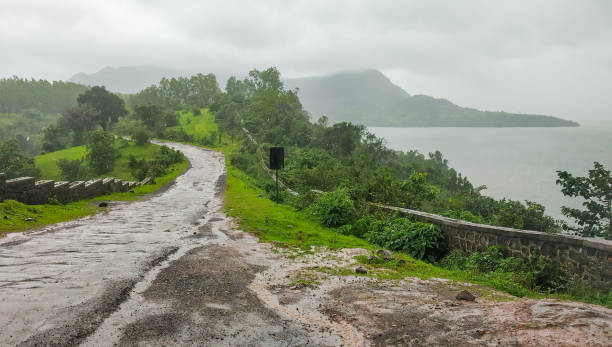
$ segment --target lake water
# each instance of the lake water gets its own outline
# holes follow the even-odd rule
[[[545,206],[548,214],[556,218],[562,218],[560,209],[562,205],[580,207],[580,201],[564,197],[560,191],[560,186],[555,184],[557,170],[566,170],[575,175],[585,176],[595,160],[601,162],[608,170],[612,168],[612,122],[608,121],[582,122],[580,127],[555,128],[394,128],[372,127],[370,131],[386,140],[390,148],[405,151],[415,149],[424,154],[438,150],[448,159],[449,165],[468,178],[475,187],[485,185],[489,188],[482,193],[495,198],[507,197],[516,200],[529,200],[541,203]]]

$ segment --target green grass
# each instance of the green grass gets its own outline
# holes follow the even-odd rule
[[[13,200],[7,200],[0,203],[0,237],[4,236],[3,234],[7,232],[24,231],[29,229],[41,227],[47,225],[70,220],[90,215],[102,209],[95,204],[86,200],[70,203],[66,205],[26,205]],[[25,221],[29,218],[34,218],[34,221]]]
[[[241,229],[257,235],[261,242],[275,242],[282,246],[295,247],[310,251],[311,246],[325,246],[333,249],[358,247],[371,249],[375,248],[364,240],[355,237],[339,234],[332,229],[321,226],[315,219],[303,212],[300,212],[289,206],[275,203],[264,197],[264,192],[255,187],[251,179],[240,171],[228,165],[228,179],[226,195],[226,211],[228,215],[238,218]]]
[[[194,136],[199,139],[204,136],[208,136],[212,132],[218,132],[218,127],[215,121],[215,117],[208,109],[204,108],[201,111],[201,115],[194,115],[192,111],[179,111],[179,125],[171,128],[182,128],[188,134]]]
[[[41,170],[41,177],[45,179],[61,180],[61,173],[57,163],[60,159],[74,160],[84,158],[86,154],[85,146],[77,146],[49,153],[40,155],[34,157],[36,167]]]
[[[137,180],[131,174],[128,165],[130,155],[134,155],[138,159],[148,159],[153,157],[159,146],[153,144],[137,145],[131,141],[127,146],[123,147],[119,146],[117,147],[120,152],[120,156],[116,162],[114,168],[111,172],[100,175],[97,177],[113,177],[130,181]],[[61,173],[57,165],[58,161],[62,159],[72,160],[85,158],[86,154],[85,146],[77,146],[54,152],[35,156],[35,164],[41,171],[41,177],[44,179],[50,179],[58,181],[62,180]],[[93,174],[91,178],[96,177]]]

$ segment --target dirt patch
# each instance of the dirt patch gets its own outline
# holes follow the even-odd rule
[[[180,344],[218,345],[292,345],[296,346],[309,345],[309,338],[300,326],[288,320],[283,320],[274,312],[264,306],[253,292],[247,288],[256,274],[265,267],[245,263],[240,252],[231,247],[214,245],[195,248],[160,272],[152,284],[142,295],[146,300],[167,305],[164,313],[143,317],[125,328],[119,344],[167,345]]]

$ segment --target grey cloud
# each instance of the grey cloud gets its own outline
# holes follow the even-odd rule
[[[154,65],[207,72],[243,74],[252,68],[279,67],[286,77],[368,68],[380,68],[395,82],[412,94],[422,93],[447,98],[464,106],[518,112],[540,112],[574,119],[611,118],[612,101],[605,95],[612,77],[612,1],[545,0],[541,1],[377,1],[354,0],[338,1],[149,1],[109,1],[89,2],[75,0],[58,2],[8,0],[0,5],[0,76],[15,75],[62,80],[79,71],[93,72],[105,66]]]

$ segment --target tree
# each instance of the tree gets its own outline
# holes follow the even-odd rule
[[[151,137],[151,133],[146,129],[142,127],[134,129],[134,130],[131,136],[137,145],[143,145],[147,143]]]
[[[112,170],[118,156],[118,151],[114,146],[115,137],[111,134],[100,130],[95,130],[88,133],[86,139],[87,158],[89,165],[94,171],[97,174],[101,174],[106,173]]]
[[[31,176],[36,177],[40,176],[40,171],[35,167],[34,160],[31,158],[24,156],[16,139],[8,139],[0,142],[0,172],[6,173],[9,179],[22,176]]]
[[[612,239],[612,178],[611,171],[605,169],[603,165],[598,162],[594,162],[594,168],[589,170],[588,177],[575,177],[566,171],[556,171],[559,178],[556,183],[562,185],[562,193],[567,196],[574,197],[581,197],[585,200],[582,204],[586,210],[575,209],[563,206],[562,213],[566,216],[575,219],[578,226],[563,225],[564,229],[574,231],[583,236],[592,237],[599,236],[608,239]]]
[[[83,160],[81,159],[70,160],[63,158],[58,161],[57,165],[60,170],[62,178],[68,181],[76,181],[80,180],[85,179],[86,175],[87,175],[86,171],[86,167],[82,165]]]
[[[61,126],[72,130],[74,134],[73,145],[81,145],[84,141],[84,134],[96,128],[98,124],[97,122],[98,112],[91,106],[86,104],[84,105],[79,105],[65,109],[61,121]]]
[[[154,105],[139,105],[134,107],[134,117],[140,120],[150,129],[156,129],[157,125],[161,123],[163,114],[163,110],[160,106]]]
[[[117,122],[118,118],[127,115],[127,111],[125,107],[125,103],[121,98],[114,94],[109,92],[102,86],[94,86],[82,94],[77,97],[77,102],[81,105],[87,104],[92,106],[98,113],[97,118],[97,123],[106,131],[113,123]]]
[[[60,122],[60,124],[53,124],[43,129],[43,134],[42,149],[46,152],[53,152],[62,149],[66,148],[69,144],[69,140],[66,135],[70,131],[63,127]]]

